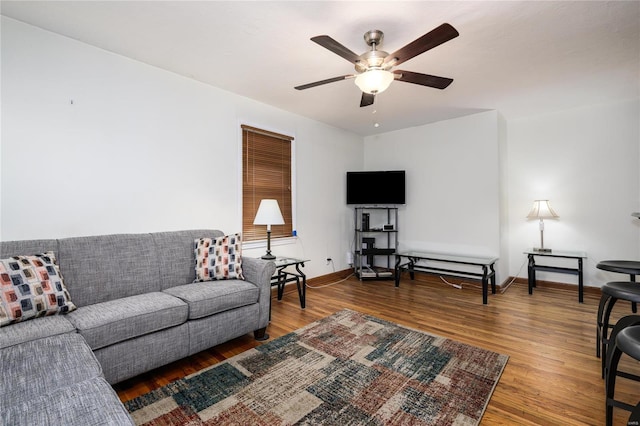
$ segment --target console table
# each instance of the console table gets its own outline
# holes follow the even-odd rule
[[[492,294],[496,294],[496,281],[494,265],[498,258],[496,257],[481,257],[462,255],[428,252],[410,251],[396,253],[395,278],[395,286],[399,288],[400,274],[403,270],[407,270],[410,274],[411,279],[414,280],[414,271],[424,272],[433,274],[478,280],[482,281],[483,304],[488,304],[488,285],[491,281]],[[450,269],[448,265],[465,265],[465,268]],[[447,268],[434,265],[433,263],[444,263]],[[482,272],[468,270],[479,266]],[[408,262],[402,264],[402,258],[406,258]]]
[[[587,253],[580,251],[561,251],[541,252],[532,249],[524,252],[528,257],[528,286],[529,294],[531,295],[534,287],[536,287],[536,271],[544,271],[578,275],[578,293],[579,303],[583,303],[583,289],[584,285],[583,278],[583,259],[587,258]],[[535,256],[551,258],[559,258],[574,259],[578,261],[578,268],[561,267],[557,266],[541,265],[535,263]]]
[[[310,261],[307,259],[301,259],[286,257],[278,257],[273,261],[276,265],[276,271],[271,279],[271,286],[277,285],[277,296],[278,300],[282,299],[285,284],[289,282],[296,282],[301,308],[305,310],[306,302],[306,276],[300,268],[304,267],[304,263]],[[290,266],[295,266],[295,272],[290,270],[285,269]]]

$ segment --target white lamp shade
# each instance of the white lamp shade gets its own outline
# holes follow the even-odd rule
[[[377,94],[386,90],[394,79],[394,74],[388,71],[377,69],[366,71],[358,75],[355,80],[355,84],[364,92],[370,94]]]
[[[262,199],[260,204],[253,223],[255,225],[281,225],[285,223],[280,209],[277,200],[273,199]]]
[[[556,213],[551,207],[548,200],[535,200],[533,206],[531,210],[527,216],[527,218],[532,219],[547,219],[560,217]]]

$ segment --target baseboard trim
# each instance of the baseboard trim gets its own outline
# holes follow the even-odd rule
[[[307,283],[311,286],[317,286],[324,285],[339,281],[344,279],[348,277],[353,273],[353,269],[344,269],[346,270],[337,271],[332,273],[311,278],[307,278]]]
[[[577,294],[578,288],[578,284],[565,283],[559,282],[540,280],[536,280],[536,288],[551,288],[575,291]],[[514,281],[514,277],[510,277],[502,283],[500,287],[504,287],[513,280],[515,283],[522,284],[528,286],[528,278],[517,277]],[[601,291],[600,287],[584,286],[583,289],[584,294],[591,294],[599,296],[601,295]]]
[[[347,269],[307,279],[308,286],[320,286],[330,284],[344,279],[353,274],[353,269]],[[536,280],[536,288],[551,288],[560,289],[577,292],[577,284],[540,280]],[[507,290],[510,285],[515,283],[519,284],[528,285],[528,279],[521,277],[513,277],[511,276],[495,286],[498,293],[502,293]],[[438,275],[430,274],[423,274],[417,273],[415,277],[414,281],[431,282],[441,282]],[[583,290],[585,294],[601,295],[600,287],[584,286]],[[447,280],[455,284],[459,284],[470,281],[462,278],[447,277]],[[402,280],[409,280],[409,272],[403,271],[401,277]],[[473,283],[480,285],[479,281]]]
[[[328,274],[311,278],[307,278],[306,282],[307,282],[308,287],[319,287],[341,281],[353,274],[353,269],[346,269],[344,270],[338,271]],[[289,286],[296,286],[295,282],[289,282],[285,284],[285,290],[288,290]],[[274,285],[272,285],[272,297],[277,294],[277,287]]]

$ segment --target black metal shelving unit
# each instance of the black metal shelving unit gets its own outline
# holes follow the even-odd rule
[[[354,272],[360,280],[394,279],[394,262],[392,258],[396,252],[398,247],[398,207],[370,207],[362,206],[354,208],[355,228]],[[379,257],[387,258],[380,262]]]

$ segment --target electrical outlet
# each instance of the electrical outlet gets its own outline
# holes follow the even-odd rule
[[[326,259],[326,265],[327,265],[331,264],[329,263],[332,262],[332,258],[328,257]]]

